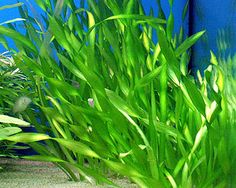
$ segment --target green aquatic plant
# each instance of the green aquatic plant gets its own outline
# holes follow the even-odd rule
[[[0,55],[0,114],[4,114],[17,116],[25,110],[27,106],[25,104],[23,108],[23,104],[22,99],[28,99],[28,97],[24,97],[20,95],[30,94],[29,87],[29,80],[27,80],[25,75],[20,72],[19,68],[17,68],[13,59],[8,53],[4,53]],[[6,116],[0,115],[0,157],[16,157],[17,153],[15,151],[20,149],[24,149],[27,147],[17,146],[16,147],[15,142],[11,142],[6,140],[7,137],[22,131],[19,127],[12,126],[11,124],[17,123],[21,126],[24,124],[19,124],[22,121],[19,119],[12,121],[10,121],[15,119],[13,118],[11,119]]]
[[[16,137],[17,133],[23,132],[22,131],[20,127],[19,129],[19,126],[24,127],[26,127],[30,125],[29,123],[17,118],[5,115],[0,114],[0,153],[0,157],[16,157],[14,150],[15,149],[20,149],[21,147],[15,145],[15,142],[10,141],[6,140],[11,136],[15,135]],[[1,170],[1,166],[0,168]]]
[[[13,107],[16,100],[20,95],[29,94],[28,87],[29,83],[25,76],[24,76],[16,66],[12,56],[14,54],[7,51],[0,54],[0,114],[7,114],[9,115],[13,113]],[[22,148],[14,145],[16,144],[13,142],[6,141],[7,137],[15,134],[21,132],[21,130],[19,127],[11,126],[11,124],[15,124],[23,126],[27,124],[22,120],[11,117],[4,115],[0,115],[0,156],[3,157],[9,156],[11,157],[15,157],[15,152],[12,150],[18,148]],[[0,12],[7,9],[16,8],[22,6],[22,3],[18,3],[14,4],[10,4],[0,7]],[[6,20],[0,24],[1,25],[11,24],[19,21],[23,21],[23,18],[17,18],[10,20]],[[0,39],[1,43],[5,48],[9,49],[6,40],[3,35],[0,35]]]
[[[209,127],[208,142],[208,150],[205,155],[211,160],[211,164],[208,164],[208,168],[215,172],[215,175],[213,176],[216,180],[214,185],[219,185],[223,187],[232,186],[236,185],[234,178],[234,174],[236,167],[236,154],[234,150],[236,142],[234,135],[236,130],[235,111],[234,109],[235,103],[234,99],[236,95],[234,91],[235,82],[232,78],[233,74],[227,74],[224,69],[232,63],[233,63],[233,59],[228,65],[221,62],[221,58],[217,58],[215,54],[211,51],[211,65],[205,71],[205,76],[203,79],[198,72],[199,79],[202,84],[202,90],[208,93],[211,98],[216,98],[221,99],[220,105],[220,109],[216,110],[218,111],[220,110],[219,114],[215,117],[215,121],[211,123]],[[209,88],[213,88],[212,89],[210,94],[209,92]],[[210,181],[206,186],[210,186]],[[212,171],[208,174],[214,174]],[[229,88],[233,89],[229,92]],[[214,107],[213,103],[211,106]]]
[[[0,90],[0,112],[5,114],[8,113],[8,114],[13,112],[14,103],[19,100],[20,95],[27,95],[30,93],[29,88],[30,83],[27,79],[25,75],[17,68],[14,61],[12,57],[9,53],[6,52],[0,55],[0,83],[1,81]]]
[[[236,169],[236,153],[234,149],[236,145],[236,141],[234,135],[236,131],[236,112],[235,108],[236,104],[236,92],[235,88],[236,84],[235,70],[236,66],[236,56],[229,53],[232,48],[229,43],[231,39],[230,33],[227,29],[225,30],[219,30],[217,38],[217,53],[215,54],[211,51],[211,63],[217,67],[219,78],[214,80],[217,82],[222,82],[222,87],[220,88],[222,95],[221,93],[222,100],[221,104],[222,108],[222,112],[218,118],[218,126],[216,126],[214,131],[219,135],[218,139],[213,139],[216,141],[214,149],[219,153],[218,158],[219,169],[221,169],[222,174],[219,176],[225,181],[221,181],[223,186],[230,186],[234,187],[236,184],[234,176],[234,173]]]
[[[198,33],[185,39],[181,33],[177,43],[177,37],[173,37],[173,27],[174,19],[172,13],[166,20],[161,17],[146,14],[140,2],[136,0],[128,1],[90,1],[85,6],[85,1],[81,1],[78,9],[74,1],[61,1],[53,2],[37,1],[38,5],[48,14],[44,18],[47,30],[43,30],[39,20],[31,17],[21,8],[21,14],[25,20],[26,36],[12,29],[0,26],[0,32],[14,39],[17,43],[20,51],[14,58],[17,65],[20,69],[33,83],[31,90],[36,93],[33,102],[38,108],[36,112],[31,109],[27,110],[27,116],[39,133],[22,133],[7,139],[16,142],[22,141],[29,144],[39,155],[24,157],[30,159],[55,162],[72,180],[78,180],[74,170],[80,173],[80,179],[86,179],[91,182],[95,181],[113,184],[107,177],[107,168],[130,179],[141,187],[213,187],[217,185],[225,185],[227,181],[225,176],[221,180],[221,176],[225,169],[219,167],[225,156],[220,153],[225,150],[224,144],[217,139],[219,132],[217,128],[221,126],[222,121],[222,86],[220,70],[213,64],[212,69],[206,70],[205,78],[199,77],[199,83],[190,75],[187,68],[189,60],[189,48],[203,35],[204,31]],[[152,39],[156,31],[159,43],[154,43]],[[215,144],[219,144],[219,152],[215,148]],[[33,28],[35,23],[39,24],[37,29]],[[169,1],[171,7],[174,1]],[[44,139],[43,143],[36,142]]]

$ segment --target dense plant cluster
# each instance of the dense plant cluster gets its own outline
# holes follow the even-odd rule
[[[18,103],[22,103],[21,96],[30,94],[30,81],[22,73],[16,65],[12,57],[10,52],[6,51],[0,55],[0,156],[7,156],[16,157],[14,149],[21,149],[26,147],[15,146],[15,142],[7,141],[6,138],[17,133],[21,132],[21,129],[15,125],[25,126],[29,126],[29,123],[13,117],[7,116],[2,114],[12,115],[15,113],[19,112],[19,106],[23,107]],[[5,9],[9,9],[18,7],[22,5],[22,3],[15,3],[17,4],[8,5],[0,7],[0,11]],[[0,24],[0,25],[13,23],[18,21],[22,21],[22,18],[17,18],[12,20],[8,20]],[[7,42],[5,41],[3,36],[0,36],[1,43],[7,48]]]
[[[211,65],[204,71],[204,78],[198,73],[198,80],[193,79],[188,70],[188,65],[190,57],[189,48],[203,35],[204,30],[185,39],[182,28],[177,36],[173,34],[174,20],[172,10],[166,20],[159,1],[159,16],[155,17],[152,13],[146,14],[139,0],[128,0],[81,1],[79,5],[74,1],[45,1],[37,0],[38,5],[48,14],[42,15],[44,23],[38,18],[32,18],[21,6],[20,10],[26,30],[26,35],[21,35],[13,25],[9,28],[0,26],[0,33],[14,39],[19,50],[14,56],[15,64],[31,82],[32,99],[35,106],[21,115],[35,126],[37,133],[21,133],[8,137],[9,141],[28,143],[39,155],[24,157],[29,159],[55,162],[72,180],[78,180],[74,168],[80,175],[80,179],[113,184],[107,177],[107,168],[118,174],[126,176],[141,187],[211,187],[232,185],[236,159],[234,134],[236,130],[235,123],[235,111],[230,109],[231,103],[225,93],[227,75],[225,75],[215,56],[212,52]],[[157,34],[158,42],[154,43],[153,34]],[[169,1],[170,7],[174,6],[173,1]],[[183,13],[183,20],[186,13],[186,7]]]

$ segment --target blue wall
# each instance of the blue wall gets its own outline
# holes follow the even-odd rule
[[[195,33],[195,32],[206,29],[206,34],[195,46],[193,50],[194,54],[192,62],[193,69],[198,69],[199,67],[202,71],[209,63],[210,55],[210,49],[214,52],[219,56],[223,58],[227,56],[236,52],[236,0],[223,0],[225,1],[220,0],[191,0],[192,6],[190,14],[191,26],[191,32]],[[219,40],[222,40],[221,44]]]
[[[20,15],[18,11],[18,10],[17,6],[16,8],[5,9],[0,11],[0,23],[17,18],[20,18]],[[0,0],[0,7],[2,6],[16,4],[14,3],[18,3],[18,1],[23,3],[29,7],[29,9],[33,10],[35,12],[40,12],[41,10],[34,1],[35,0],[12,0],[2,1]],[[2,46],[4,45],[0,44],[0,53],[4,52],[7,50]],[[22,22],[18,22],[17,24],[19,28],[22,27],[22,32],[24,31],[24,27],[23,24],[20,23]],[[11,47],[15,48],[14,47],[13,40],[12,42],[9,38],[8,41]]]
[[[19,15],[18,11],[18,8],[10,8],[12,9],[8,9],[2,10],[0,12],[0,23],[4,22],[5,21],[10,20],[21,16]],[[12,0],[2,1],[0,0],[0,7],[2,6],[14,4],[18,2],[18,1],[24,3],[26,5],[28,5],[29,9],[32,8],[37,11],[40,11],[40,9],[36,4],[34,1],[35,0]],[[29,6],[29,2],[32,6],[32,7]]]

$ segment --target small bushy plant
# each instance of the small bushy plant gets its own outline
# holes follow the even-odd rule
[[[13,115],[13,110],[15,105],[15,101],[19,100],[19,96],[29,94],[29,82],[16,66],[11,53],[8,51],[0,54],[0,157],[15,157],[14,149],[18,148],[19,149],[24,147],[16,146],[14,142],[9,141],[5,140],[10,136],[22,131],[19,127],[12,126],[12,124],[16,124],[22,126],[28,126],[28,124],[22,120],[14,118],[15,117],[6,116],[6,114]],[[0,7],[0,11],[12,8],[16,8],[22,5],[22,3],[17,3],[15,4],[11,4],[4,6]],[[21,18],[16,18],[11,20],[6,20],[0,24],[0,25],[9,24],[16,23],[14,22],[25,20]],[[1,42],[5,48],[8,48],[7,42],[3,35],[0,35]]]
[[[6,53],[4,53],[0,55],[0,83],[1,81],[0,90],[0,113],[9,114],[15,113],[14,106],[16,101],[18,101],[20,97],[31,94],[30,93],[30,83],[26,76],[20,72],[19,68],[17,68],[12,56]]]
[[[18,148],[18,149],[22,147],[16,146],[14,141],[9,141],[8,139],[9,137],[15,135],[13,136],[17,137],[17,133],[19,133],[23,130],[17,126],[27,126],[31,125],[29,123],[17,118],[0,114],[0,153],[0,157],[16,157],[14,150],[14,149]],[[1,170],[1,166],[0,168]]]

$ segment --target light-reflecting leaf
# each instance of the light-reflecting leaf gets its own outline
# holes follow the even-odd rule
[[[14,124],[17,125],[24,126],[28,126],[31,124],[23,120],[13,117],[5,115],[0,115],[0,123]]]
[[[16,142],[20,142],[27,143],[39,141],[50,139],[50,136],[46,135],[47,134],[33,133],[18,133],[18,134],[8,137],[7,140]]]
[[[178,57],[185,52],[193,45],[195,44],[198,39],[199,41],[199,39],[205,32],[206,31],[202,31],[200,32],[199,32],[191,36],[184,41],[175,51],[175,55]]]
[[[206,105],[201,94],[199,90],[193,82],[186,78],[184,78],[184,84],[186,87],[188,94],[191,99],[192,102],[196,108],[201,114],[205,116],[205,107]]]
[[[62,139],[58,138],[54,138],[55,142],[56,141],[67,148],[73,151],[74,152],[79,153],[79,154],[87,156],[96,158],[100,158],[100,156],[96,153],[88,146],[80,142],[72,140]]]

